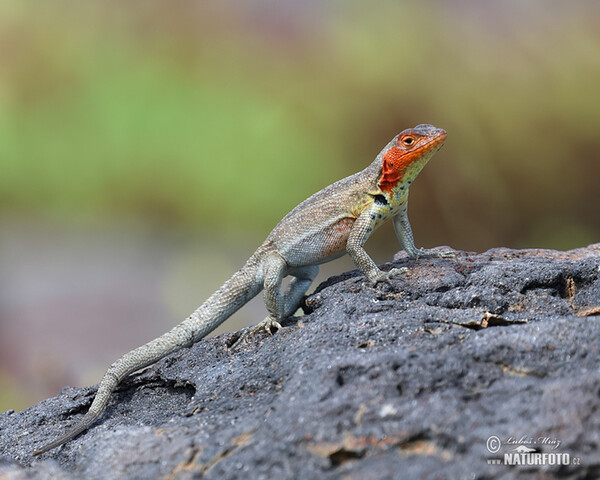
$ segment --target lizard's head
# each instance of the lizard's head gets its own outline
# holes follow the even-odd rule
[[[447,137],[446,131],[428,124],[423,124],[403,131],[397,135],[386,147],[382,153],[382,174],[378,184],[382,191],[391,191],[399,185],[410,184],[433,155],[440,149]]]

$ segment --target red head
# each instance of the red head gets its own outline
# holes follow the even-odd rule
[[[397,185],[412,182],[430,158],[443,144],[447,136],[447,132],[431,125],[424,124],[403,131],[387,146],[383,153],[382,159],[383,163],[381,176],[378,185],[383,192],[391,192]]]

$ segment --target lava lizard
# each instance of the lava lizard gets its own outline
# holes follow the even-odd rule
[[[391,217],[400,243],[411,258],[426,257],[450,257],[450,253],[432,253],[416,248],[407,214],[407,203],[410,185],[435,152],[441,148],[447,136],[445,130],[424,124],[403,131],[390,141],[371,164],[362,171],[331,184],[302,202],[282,219],[241,269],[185,320],[161,336],[127,353],[110,366],[100,383],[95,397],[88,411],[78,423],[59,438],[37,449],[33,454],[38,455],[60,446],[86,430],[102,413],[114,389],[126,376],[202,339],[264,289],[264,300],[269,316],[252,328],[235,343],[234,347],[259,331],[281,328],[280,322],[295,312],[308,288],[318,273],[319,265],[348,253],[371,286],[405,272],[407,268],[394,268],[388,272],[381,271],[362,247],[375,228]],[[285,293],[281,292],[282,279],[289,275],[293,277]]]

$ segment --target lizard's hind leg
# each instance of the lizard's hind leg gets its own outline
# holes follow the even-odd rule
[[[237,340],[231,348],[234,349],[240,346],[243,342],[247,342],[249,338],[258,333],[266,332],[270,334],[272,330],[282,328],[279,322],[291,315],[298,309],[301,299],[318,273],[318,266],[310,266],[300,267],[287,271],[287,264],[279,254],[274,253],[265,259],[264,267],[264,297],[265,305],[270,314],[264,320],[250,328]],[[288,272],[293,277],[285,293],[281,294],[281,283]]]
[[[319,272],[319,266],[313,265],[298,268],[290,272],[293,277],[284,295],[284,300],[285,304],[284,311],[284,319],[294,314],[299,307],[302,299],[304,295]]]

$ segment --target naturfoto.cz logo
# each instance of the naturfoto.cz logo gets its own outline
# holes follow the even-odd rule
[[[548,437],[538,437],[536,438],[524,436],[518,438],[511,436],[503,442],[497,435],[491,435],[486,442],[486,447],[489,452],[493,454],[498,454],[504,448],[504,453],[502,457],[491,457],[487,458],[487,464],[504,465],[546,466],[580,464],[580,457],[571,457],[570,453],[560,452],[542,452],[538,449],[545,448],[551,448],[555,450],[559,448],[562,441]]]

